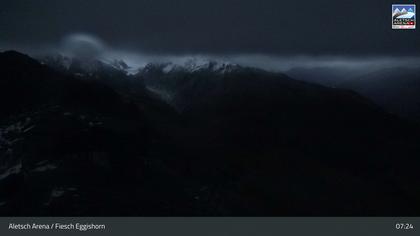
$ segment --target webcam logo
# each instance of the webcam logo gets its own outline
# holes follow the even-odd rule
[[[416,27],[416,5],[414,4],[393,4],[392,7],[392,29],[415,29]]]

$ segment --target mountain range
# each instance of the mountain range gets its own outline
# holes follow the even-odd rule
[[[419,146],[420,130],[419,124],[389,112],[369,99],[347,89],[333,88],[294,79],[285,74],[227,63],[190,61],[184,65],[168,63],[151,63],[132,74],[124,62],[117,60],[111,63],[96,61],[84,61],[56,56],[37,60],[14,51],[0,53],[0,194],[0,215],[14,216],[271,216],[375,216],[416,215],[420,209],[418,185]]]

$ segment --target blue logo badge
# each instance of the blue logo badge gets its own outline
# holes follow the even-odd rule
[[[392,7],[392,29],[415,29],[416,25],[416,5],[414,4],[393,4]]]

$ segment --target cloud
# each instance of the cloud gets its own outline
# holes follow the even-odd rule
[[[233,55],[230,60],[236,63],[243,65],[252,66],[268,70],[279,71],[286,71],[295,68],[319,68],[351,70],[372,70],[388,68],[396,68],[405,67],[407,68],[420,67],[420,57],[404,56],[391,57],[389,56],[368,56],[364,57],[346,56],[313,56],[307,55],[285,56],[254,55]]]
[[[103,41],[93,35],[78,33],[76,34],[72,34],[65,37],[62,41],[61,45],[61,49],[63,53],[73,57],[89,59],[97,58],[101,57],[103,53],[104,53],[108,50]]]

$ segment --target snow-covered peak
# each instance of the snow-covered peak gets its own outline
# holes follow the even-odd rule
[[[166,73],[181,72],[191,73],[202,72],[227,73],[232,72],[237,69],[241,68],[239,65],[227,62],[220,62],[213,60],[199,59],[195,58],[191,58],[184,61],[180,63],[171,63],[173,62],[165,63],[150,63],[140,70],[144,73],[157,72],[168,74]]]
[[[222,61],[209,60],[203,59],[198,59],[192,58],[194,59],[190,59],[185,62],[184,67],[185,69],[191,72],[204,71],[209,71],[214,72],[225,73],[232,72],[235,68],[239,68],[240,67],[236,64],[231,63]]]
[[[40,63],[48,65],[56,69],[63,69],[68,70],[70,67],[72,63],[72,59],[69,57],[65,56],[61,54],[53,54],[51,55],[43,56],[39,58]]]
[[[40,63],[45,64],[53,68],[57,69],[61,71],[69,71],[75,74],[90,74],[100,72],[100,71],[111,70],[123,72],[127,74],[136,74],[139,68],[133,67],[128,64],[123,60],[119,59],[109,59],[103,58],[91,59],[72,57],[63,55],[56,53],[58,54],[42,55],[38,57]]]
[[[116,70],[124,72],[129,75],[132,75],[137,73],[139,69],[128,64],[123,60],[119,59],[108,60],[102,59],[103,60],[99,60],[104,64],[110,66]]]
[[[130,68],[123,60],[119,60],[115,59],[109,64],[112,66],[117,69],[122,70],[126,70]]]

